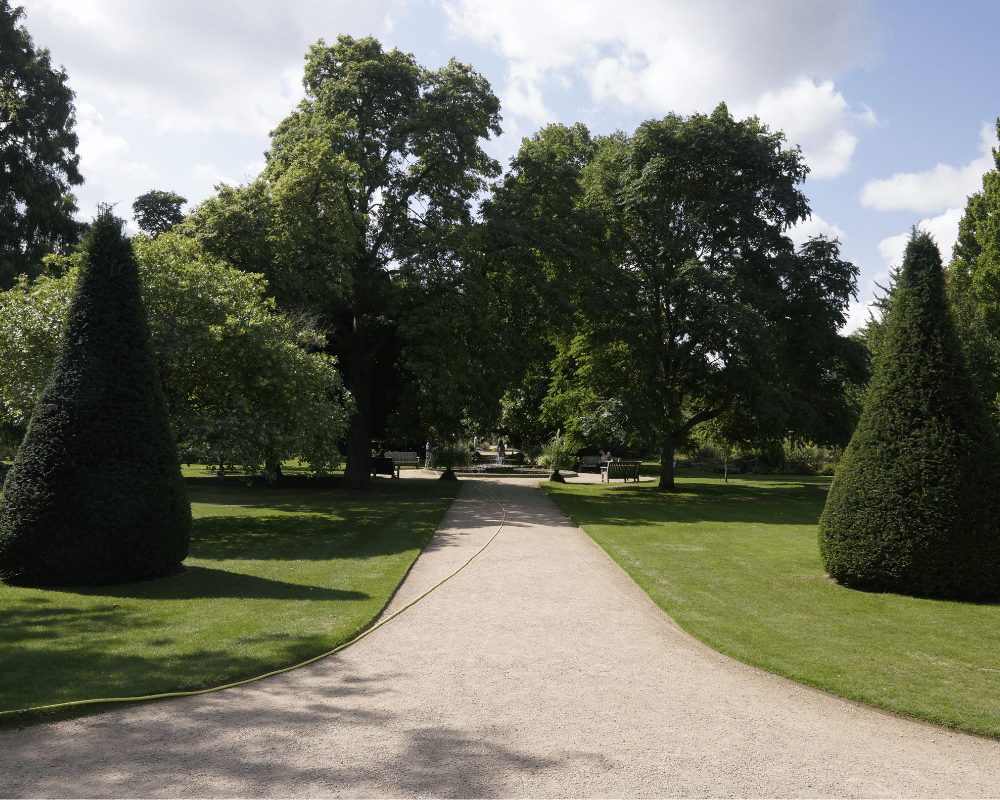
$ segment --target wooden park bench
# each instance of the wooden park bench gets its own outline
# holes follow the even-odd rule
[[[591,456],[585,455],[578,458],[578,467],[579,471],[598,472],[602,467],[602,456]]]
[[[605,464],[601,469],[601,476],[602,482],[606,481],[610,483],[613,479],[621,479],[627,482],[630,478],[638,483],[639,477],[639,470],[641,465],[641,461],[612,461]]]
[[[420,460],[417,452],[390,451],[386,451],[384,455],[387,458],[391,458],[397,468],[401,466],[407,466],[420,467]]]
[[[399,478],[399,466],[396,465],[393,458],[389,457],[372,457],[371,462],[372,477],[379,475],[387,475],[391,478]]]

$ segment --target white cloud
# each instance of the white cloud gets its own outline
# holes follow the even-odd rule
[[[332,0],[322,3],[304,0],[279,3],[218,0],[174,0],[171,4],[149,0],[24,0],[33,39],[52,50],[54,62],[65,64],[74,90],[110,108],[111,104],[139,119],[152,121],[157,131],[228,131],[263,136],[288,113],[301,96],[302,55],[321,35],[332,41],[340,31],[360,36],[381,32],[390,10],[406,4],[397,0]]]
[[[952,250],[957,240],[960,221],[964,212],[964,208],[952,208],[937,216],[921,220],[916,227],[931,234],[938,246],[944,263],[950,261]],[[901,266],[906,245],[910,237],[910,232],[905,232],[882,240],[877,247],[888,268]]]
[[[887,266],[891,268],[899,267],[901,265],[906,245],[910,237],[910,233],[906,232],[890,237],[886,238],[879,242],[878,249],[879,253],[883,258]]]
[[[785,133],[789,144],[801,146],[813,178],[829,178],[838,176],[848,169],[859,138],[858,133],[877,124],[875,113],[866,107],[861,111],[852,110],[842,94],[834,89],[833,82],[828,80],[817,85],[811,79],[800,78],[791,85],[779,91],[765,93],[753,103],[735,109],[742,116],[753,112],[773,129],[780,129]]]
[[[77,24],[89,25],[100,21],[105,15],[104,3],[100,0],[37,0],[25,4],[29,10],[41,10],[53,17],[58,16],[73,20]]]
[[[839,239],[841,243],[847,241],[847,235],[840,227],[835,224],[827,222],[813,212],[810,217],[794,225],[786,233],[796,246],[800,246],[810,238],[819,235],[823,235],[830,239]]]
[[[108,133],[104,131],[104,117],[92,104],[81,103],[76,106],[77,122],[76,129],[79,139],[77,151],[81,158],[81,173],[86,177],[95,174],[116,172],[138,177],[149,177],[154,174],[148,165],[126,159],[130,146],[122,136]]]
[[[455,34],[484,44],[510,60],[507,81],[499,93],[506,113],[529,119],[536,127],[557,119],[546,101],[546,90],[566,83],[571,78],[584,82],[598,108],[629,110],[648,115],[707,113],[724,100],[736,116],[759,115],[769,126],[784,129],[791,144],[800,144],[814,177],[833,177],[848,169],[860,132],[876,122],[870,109],[854,111],[829,80],[842,70],[872,60],[876,50],[875,26],[865,16],[864,0],[818,0],[796,3],[768,0],[735,4],[726,0],[619,0],[612,10],[605,0],[436,0],[447,12]]]
[[[871,181],[863,187],[860,196],[861,203],[876,210],[904,210],[926,213],[938,212],[958,206],[964,207],[967,196],[981,189],[981,179],[984,174],[996,166],[990,149],[997,144],[995,127],[984,122],[980,134],[980,157],[960,167],[939,163],[931,170],[914,173],[899,173],[888,179]]]
[[[851,302],[848,307],[845,325],[840,329],[840,334],[846,336],[854,332],[863,327],[868,321],[870,317],[869,303],[858,301],[860,302]]]
[[[126,210],[131,201],[124,198],[137,196],[136,184],[155,183],[156,171],[148,164],[130,158],[129,142],[123,136],[108,131],[104,116],[90,103],[76,103],[76,129],[79,139],[77,151],[81,158],[80,170],[86,182],[75,190],[79,211],[78,218],[88,220],[96,216],[99,204],[110,203],[116,208],[116,213],[128,218],[130,211]],[[135,232],[131,223],[127,223],[127,230]]]
[[[244,182],[248,182],[253,180],[266,168],[266,161],[255,161],[245,165],[244,170],[245,178]]]
[[[224,174],[217,166],[210,164],[197,164],[191,170],[191,174],[195,179],[204,183],[208,183],[214,186],[223,183],[232,186],[238,185],[241,181],[236,180]]]
[[[77,125],[76,130],[80,140],[77,150],[83,165],[98,168],[105,165],[110,161],[117,161],[120,155],[128,151],[128,145],[124,137],[106,134],[103,129],[104,117],[89,103],[79,103],[76,108]]]

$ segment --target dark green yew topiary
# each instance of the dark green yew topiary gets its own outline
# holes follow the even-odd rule
[[[939,249],[928,234],[915,231],[908,245],[886,329],[884,346],[878,359],[862,416],[835,478],[819,526],[820,553],[828,573],[839,582],[855,588],[941,598],[992,600],[1000,595],[1000,446],[984,405],[967,370],[944,298],[944,282]]]
[[[138,581],[177,574],[189,550],[191,513],[149,341],[136,264],[129,241],[122,235],[122,222],[105,209],[97,218],[86,244],[86,262],[50,383],[35,412],[0,499],[0,579],[11,583],[39,586],[98,585]]]

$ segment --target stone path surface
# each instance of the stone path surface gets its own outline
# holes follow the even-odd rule
[[[477,486],[507,507],[507,520],[498,537],[466,569],[395,620],[340,654],[292,673],[221,693],[111,711],[90,717],[0,733],[0,793],[4,797],[989,797],[1000,796],[1000,744],[899,718],[815,691],[731,660],[702,645],[673,624],[584,533],[572,525],[531,480],[469,479],[391,605],[396,609],[460,566],[497,531],[501,510]]]

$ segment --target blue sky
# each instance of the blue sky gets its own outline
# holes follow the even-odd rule
[[[331,43],[339,33],[377,36],[385,45],[413,53],[421,64],[435,69],[454,55],[489,79],[503,104],[504,135],[487,147],[505,165],[523,138],[549,122],[585,122],[593,133],[631,132],[641,121],[670,113],[710,112],[721,100],[738,116],[756,115],[801,146],[812,171],[803,187],[815,217],[793,235],[821,232],[841,238],[842,254],[860,267],[859,300],[852,308],[852,326],[866,319],[865,306],[900,255],[910,226],[920,223],[935,235],[947,261],[967,194],[979,188],[982,174],[991,167],[1000,99],[994,53],[1000,2],[818,1],[642,0],[288,0],[174,0],[20,0],[28,14],[24,21],[37,46],[47,47],[75,89],[84,185],[78,192],[81,217],[90,218],[98,202],[113,202],[124,217],[135,197],[151,188],[176,190],[194,204],[211,195],[217,182],[243,182],[260,171],[270,131],[301,99],[302,54],[321,36]]]

